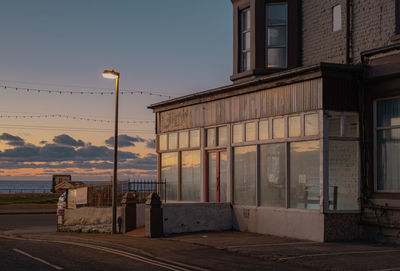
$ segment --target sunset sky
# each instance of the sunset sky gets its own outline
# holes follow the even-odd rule
[[[128,1],[78,0],[61,1],[47,0],[4,0],[1,5],[0,28],[0,180],[50,180],[52,174],[71,174],[74,180],[110,180],[113,160],[114,95],[109,93],[116,87],[114,81],[103,79],[101,74],[104,69],[114,69],[121,73],[120,88],[125,93],[120,96],[120,132],[119,175],[121,179],[137,177],[156,176],[156,158],[154,148],[154,116],[147,106],[165,99],[230,84],[229,77],[232,73],[232,8],[229,0],[132,0]]]

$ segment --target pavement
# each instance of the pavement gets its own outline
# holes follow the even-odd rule
[[[5,205],[0,205],[0,215],[9,215],[28,214],[56,214],[57,205],[55,204],[9,204]]]
[[[196,266],[198,270],[349,270],[400,271],[400,246],[364,242],[360,241],[354,242],[336,242],[322,243],[303,240],[244,232],[227,231],[223,232],[207,232],[176,235],[160,238],[144,238],[144,228],[138,229],[125,234],[76,233],[72,232],[36,231],[32,227],[30,232],[19,231],[7,232],[8,237],[26,238],[26,240],[44,240],[56,242],[73,242],[85,244],[95,244],[105,247],[118,249],[171,263],[178,263],[182,266],[186,265]],[[0,215],[0,220],[6,217]]]

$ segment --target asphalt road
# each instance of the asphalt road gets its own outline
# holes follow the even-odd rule
[[[7,234],[12,234],[35,233],[56,232],[57,226],[57,216],[54,214],[15,214],[11,215],[0,215],[0,233]]]
[[[95,246],[87,247],[71,244],[66,244],[42,241],[33,241],[9,239],[0,237],[0,270],[4,271],[33,270],[74,270],[78,271],[83,270],[99,270],[103,271],[110,270],[183,270],[164,263],[145,258],[135,254],[104,247]]]

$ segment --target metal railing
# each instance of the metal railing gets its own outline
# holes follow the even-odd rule
[[[119,182],[117,186],[117,205],[121,206],[121,201],[124,194],[128,192],[131,192],[135,194],[138,202],[144,202],[149,194],[154,192],[159,194],[160,191],[165,191],[165,182],[158,182],[155,180],[134,180],[132,181],[127,181]],[[100,183],[84,184],[78,188],[87,187],[87,203],[79,206],[89,206],[104,207],[112,205],[112,185],[111,181],[106,183]]]

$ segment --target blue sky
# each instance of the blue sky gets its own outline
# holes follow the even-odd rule
[[[106,169],[100,173],[95,166],[92,171],[84,164],[85,172],[79,169],[79,162],[83,158],[74,158],[73,153],[79,154],[97,147],[104,151],[104,156],[95,161],[109,163],[108,153],[113,124],[71,119],[46,117],[27,119],[21,116],[60,114],[84,118],[100,119],[112,121],[114,114],[114,96],[49,94],[16,90],[10,87],[50,90],[102,91],[115,88],[113,82],[102,78],[100,73],[105,69],[113,68],[121,73],[120,88],[130,90],[142,90],[166,95],[177,96],[230,84],[229,77],[232,72],[232,8],[229,0],[150,0],[110,1],[96,0],[75,1],[39,0],[35,1],[21,0],[2,0],[0,21],[0,85],[9,87],[0,89],[0,127],[0,179],[47,178],[53,173],[70,173],[77,178],[109,178],[111,170]],[[124,148],[130,164],[136,165],[131,172],[127,166],[123,176],[154,174],[154,170],[149,170],[148,158],[154,162],[153,138],[154,123],[121,124],[121,134],[130,142]],[[123,95],[120,105],[120,119],[126,122],[134,120],[155,120],[152,112],[145,107],[150,104],[161,101],[166,98],[147,95]],[[38,148],[35,156],[18,160],[15,156],[24,152],[19,148]],[[37,157],[56,146],[64,148],[58,148],[50,168],[48,159]],[[60,143],[60,138],[72,142],[83,142],[65,149],[65,142]],[[11,171],[9,156],[12,152],[15,160]],[[31,163],[43,163],[40,171],[37,164],[29,171]],[[16,137],[22,145],[9,140],[11,136]],[[64,149],[70,156],[63,154]],[[145,166],[140,168],[142,161]]]

